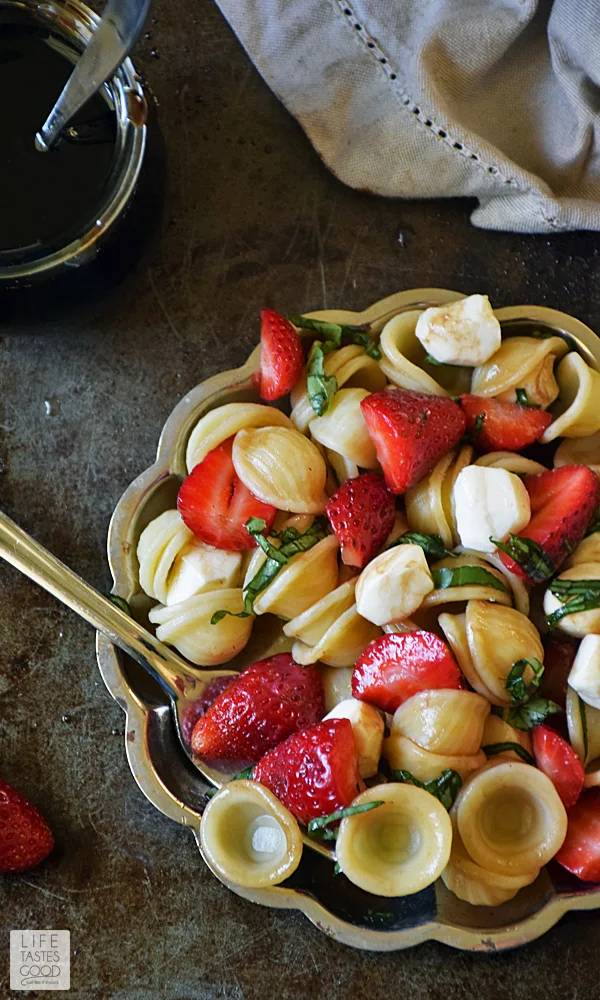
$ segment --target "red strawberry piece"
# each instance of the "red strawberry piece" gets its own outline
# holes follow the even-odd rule
[[[370,472],[348,480],[334,493],[327,504],[326,512],[334,532],[340,543],[343,564],[362,568],[378,553],[393,527],[395,516],[395,506],[394,497],[387,488],[382,477],[376,473]]]
[[[386,712],[393,713],[403,702],[420,691],[439,688],[456,689],[463,687],[462,674],[447,645],[435,634],[423,630],[404,633],[390,633],[374,639],[360,656],[355,666],[352,677],[352,694],[356,699],[365,701]]]
[[[398,494],[402,494],[426,475],[435,465],[463,436],[466,424],[465,417],[460,407],[449,398],[396,388],[371,394],[361,402],[361,408],[389,489]]]
[[[582,880],[592,882],[600,882],[600,788],[584,790],[577,802],[568,812],[568,826],[566,839],[554,859],[562,866]]]
[[[216,699],[231,683],[235,678],[231,676],[216,677],[206,686],[201,696],[190,704],[182,713],[181,721],[182,735],[185,743],[191,745],[192,734],[196,723],[206,712]]]
[[[533,750],[537,767],[545,773],[553,783],[566,809],[575,805],[583,789],[585,774],[582,763],[569,743],[565,740],[553,729],[545,725],[538,725],[532,731],[532,740]]]
[[[532,540],[538,544],[557,569],[582,539],[598,502],[598,481],[593,471],[586,466],[572,465],[549,470],[538,475],[529,475],[522,478],[529,495],[531,506],[531,521],[518,537]],[[507,568],[531,582],[541,582],[541,578],[533,580],[526,571],[505,553],[501,553],[501,558]]]
[[[342,718],[323,721],[291,736],[261,759],[254,770],[254,779],[264,785],[305,825],[313,818],[325,816],[348,806],[364,787],[359,776],[357,754],[351,722]]]
[[[552,415],[544,410],[472,395],[462,395],[459,400],[466,417],[467,431],[472,432],[475,446],[480,452],[490,452],[500,450],[519,451],[537,441],[552,421]]]
[[[203,758],[245,761],[255,761],[291,734],[316,722],[324,713],[323,690],[321,678],[315,666],[304,667],[297,664],[288,652],[262,660],[247,668],[227,686],[197,722],[193,730],[191,743],[193,751]]]
[[[17,791],[5,782],[0,779],[0,873],[20,872],[37,866],[50,854],[54,845],[53,835],[48,825],[35,807]]]
[[[545,645],[544,662],[544,671],[539,692],[540,696],[552,700],[562,708],[566,708],[567,681],[579,644],[578,640],[558,631],[553,631]],[[551,716],[547,722],[553,722],[557,716]]]
[[[262,518],[266,523],[266,532],[271,528],[276,512],[276,508],[257,499],[241,481],[235,471],[232,459],[233,436],[209,452],[183,481],[178,494],[177,507],[187,527],[205,543],[221,549],[240,551],[255,547],[256,543],[244,526],[250,517]]]
[[[284,317],[272,309],[263,309],[261,315],[261,351],[260,376],[257,381],[261,399],[268,401],[273,401],[289,393],[302,374],[304,363],[302,343],[293,325]]]

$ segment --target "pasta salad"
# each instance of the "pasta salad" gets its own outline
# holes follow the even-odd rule
[[[202,819],[202,847],[211,867],[227,881],[250,888],[280,884],[295,871],[307,839],[331,845],[337,871],[368,893],[396,897],[421,891],[440,877],[448,889],[472,905],[499,906],[531,882],[552,858],[584,881],[600,881],[600,378],[564,337],[535,329],[505,338],[487,296],[473,295],[450,304],[399,313],[380,331],[262,310],[260,367],[254,379],[257,402],[230,402],[206,413],[191,430],[177,506],[154,519],[141,534],[137,551],[140,588],[157,603],[148,614],[158,637],[199,667],[225,665],[244,649],[263,614],[279,618],[287,650],[211,683],[188,717],[184,736],[200,759],[239,763],[239,773],[209,800]]]

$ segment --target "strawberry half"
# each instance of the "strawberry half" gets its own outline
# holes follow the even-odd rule
[[[257,543],[244,527],[250,517],[262,518],[266,523],[266,533],[271,528],[276,512],[276,508],[257,499],[241,481],[235,471],[232,459],[233,436],[209,452],[183,481],[177,497],[177,507],[187,527],[205,543],[220,549],[239,551],[254,548]]]
[[[188,706],[182,713],[181,722],[182,735],[185,743],[191,746],[192,733],[197,722],[206,712],[220,694],[231,684],[235,677],[229,676],[223,676],[212,679],[205,688],[202,695]]]
[[[54,844],[53,835],[48,825],[38,811],[26,798],[5,782],[0,779],[0,873],[21,872],[34,867],[41,863],[52,851]]]
[[[459,400],[466,417],[467,430],[473,434],[473,443],[480,452],[503,451],[519,451],[537,441],[552,421],[552,416],[544,410],[472,395],[462,395]]]
[[[426,475],[435,465],[463,436],[467,424],[460,406],[449,398],[397,388],[387,390],[371,394],[361,402],[361,408],[389,489],[396,494],[402,494]]]
[[[262,660],[247,668],[225,688],[196,723],[192,734],[191,747],[196,754],[205,758],[244,761],[255,761],[291,734],[312,724],[324,715],[323,685],[316,667],[298,665],[288,652]]]
[[[293,325],[284,317],[272,309],[263,309],[261,313],[261,351],[260,374],[257,382],[261,399],[268,401],[273,401],[289,393],[302,374],[304,363],[302,343]]]
[[[340,718],[323,721],[290,737],[261,759],[254,770],[254,779],[270,789],[301,823],[307,825],[311,819],[328,815],[351,804],[363,787],[358,770],[358,758],[351,722],[347,719]]]
[[[445,688],[456,689],[463,687],[462,674],[447,645],[435,634],[423,630],[404,633],[391,633],[378,637],[369,644],[356,663],[352,677],[352,693],[354,698],[367,702],[384,711],[392,713],[405,701],[416,693],[424,690]]]
[[[566,839],[555,857],[556,861],[583,881],[600,882],[600,789],[595,788],[584,791],[577,802],[568,812],[568,825]]]
[[[508,569],[532,583],[542,582],[551,576],[582,539],[598,502],[598,481],[593,471],[586,466],[572,465],[549,470],[538,475],[523,476],[523,482],[529,494],[531,506],[531,519],[526,528],[516,536],[519,553],[513,544],[508,543],[511,553],[501,552],[501,559]],[[535,545],[542,548],[542,561],[535,555]],[[531,549],[535,558],[531,559],[526,548]],[[534,547],[527,545],[529,540],[534,542]]]
[[[565,740],[553,729],[545,725],[538,725],[532,731],[532,745],[537,767],[545,773],[553,783],[564,806],[568,809],[575,805],[583,789],[585,774],[582,763],[569,743]]]
[[[382,477],[376,473],[370,472],[348,480],[332,495],[325,509],[334,533],[340,542],[342,561],[347,565],[362,568],[378,553],[393,527],[395,516],[395,504],[394,497],[387,488]]]

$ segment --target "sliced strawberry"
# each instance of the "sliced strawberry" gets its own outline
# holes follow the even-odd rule
[[[20,872],[37,866],[49,855],[54,845],[53,835],[48,825],[38,811],[26,798],[5,782],[0,779],[0,873]]]
[[[315,666],[304,667],[297,664],[288,652],[262,660],[247,668],[227,686],[195,724],[191,741],[193,751],[204,758],[225,760],[256,761],[265,753],[290,735],[322,718],[324,713],[323,688],[320,676]]]
[[[566,708],[567,681],[580,641],[557,630],[551,633],[545,645],[544,662],[544,672],[539,691],[540,696],[552,700],[562,708]],[[552,715],[551,720],[556,718]]]
[[[388,490],[382,477],[376,473],[370,472],[348,480],[334,493],[327,504],[326,511],[334,533],[340,542],[342,558],[344,564],[361,568],[380,550],[393,526],[395,517],[395,504],[393,494]]]
[[[305,825],[313,818],[324,816],[348,806],[364,787],[359,776],[357,752],[351,722],[347,719],[338,718],[323,721],[290,737],[262,758],[254,770],[254,779],[264,785]]]
[[[577,802],[568,812],[568,826],[566,838],[561,848],[555,856],[555,860],[565,868],[582,880],[592,882],[600,882],[600,789],[595,788],[584,791]]]
[[[553,783],[566,809],[575,805],[583,789],[585,775],[583,765],[569,743],[565,740],[553,729],[546,725],[538,725],[531,732],[533,750],[537,767],[545,773]]]
[[[544,410],[472,395],[462,395],[459,400],[466,417],[467,430],[473,434],[473,441],[477,449],[482,452],[503,451],[519,451],[537,441],[552,421],[552,415]]]
[[[529,475],[522,478],[529,495],[531,506],[531,521],[516,538],[523,539],[525,549],[529,540],[540,546],[549,564],[543,566],[536,557],[534,566],[525,551],[519,555],[519,563],[502,551],[501,558],[507,568],[533,583],[542,582],[550,577],[583,538],[598,501],[598,481],[593,471],[586,466],[572,465],[549,470],[538,475]]]
[[[293,325],[284,317],[272,309],[263,309],[261,315],[261,350],[260,377],[257,381],[261,399],[269,401],[273,401],[289,393],[302,374],[304,363],[302,343]]]
[[[276,508],[257,499],[241,481],[235,471],[232,459],[233,436],[209,452],[183,481],[177,497],[177,507],[187,527],[205,543],[221,549],[240,551],[255,547],[256,543],[244,526],[250,517],[262,518],[266,523],[266,532],[271,528],[276,512]]]
[[[356,699],[368,702],[381,710],[392,713],[406,700],[419,691],[442,688],[457,689],[463,686],[462,674],[447,645],[435,634],[423,630],[404,633],[389,633],[373,640],[358,659],[352,675],[352,694]]]
[[[398,494],[403,493],[427,474],[442,456],[458,442],[464,433],[466,424],[465,417],[460,407],[448,397],[435,396],[398,388],[371,394],[361,402],[361,408],[389,489]]]
[[[197,699],[188,705],[182,714],[181,721],[182,735],[185,743],[191,746],[192,733],[197,722],[206,712],[220,694],[231,684],[235,677],[231,676],[223,676],[215,678],[205,687],[202,695]]]

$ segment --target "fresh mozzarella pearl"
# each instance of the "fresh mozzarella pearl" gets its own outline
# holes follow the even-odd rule
[[[568,679],[568,683],[580,696],[585,703],[600,710],[600,635],[590,634],[584,637],[577,651]]]
[[[461,300],[441,306],[428,308],[420,315],[416,328],[416,337],[431,356],[442,363],[466,366],[479,366],[488,361],[501,345],[501,327],[493,312],[487,296],[475,294]]]
[[[517,533],[527,525],[531,515],[529,495],[519,477],[503,469],[491,468],[471,465],[461,471],[453,488],[452,502],[461,543],[464,547],[483,552],[493,552],[496,547],[489,537],[503,540],[510,533]]]
[[[356,599],[358,614],[377,625],[383,625],[406,618],[419,608],[425,596],[434,589],[433,582],[423,550],[419,545],[406,544],[398,546],[382,553],[370,562],[360,575],[356,587]]]
[[[337,705],[325,718],[347,718],[351,722],[359,760],[359,769],[361,777],[366,778],[371,777],[377,773],[382,747],[384,732],[384,722],[379,712],[371,705],[353,698],[348,698]]]
[[[218,549],[195,540],[186,544],[177,557],[168,578],[167,605],[178,603],[207,590],[225,589],[239,586],[242,560],[242,553]]]

